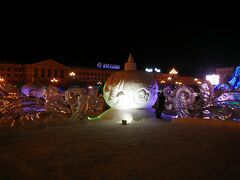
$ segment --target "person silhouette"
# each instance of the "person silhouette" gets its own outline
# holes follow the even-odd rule
[[[161,118],[162,111],[164,110],[165,101],[165,97],[162,90],[159,90],[158,94],[157,105],[155,113],[156,113],[156,118]]]

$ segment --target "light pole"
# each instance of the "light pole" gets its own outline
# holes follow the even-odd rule
[[[71,78],[71,86],[73,86],[75,82],[75,74],[76,76],[75,71],[74,73],[73,71],[69,73],[69,75]]]
[[[197,78],[194,78],[194,82],[199,85],[203,83]]]
[[[171,75],[171,79],[170,79],[173,83],[174,85],[175,81],[175,76],[178,75],[178,71],[176,70],[174,69],[176,68],[172,68],[170,72],[168,73]]]

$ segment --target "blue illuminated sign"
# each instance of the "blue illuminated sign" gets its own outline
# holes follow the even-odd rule
[[[98,68],[102,68],[102,63],[100,62],[96,64],[98,65],[97,66]]]
[[[98,68],[111,69],[120,69],[120,65],[110,64],[104,64],[106,63],[102,64],[101,62],[98,62],[97,65]]]

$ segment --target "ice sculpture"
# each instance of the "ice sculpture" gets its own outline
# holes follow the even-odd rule
[[[110,76],[106,82],[104,88],[104,92],[103,90],[105,100],[110,107],[118,109],[141,108],[150,108],[155,102],[157,98],[157,92],[158,86],[156,81],[148,74],[144,72],[138,71],[119,71],[121,72],[117,72]]]
[[[164,89],[166,100],[165,108],[164,113],[169,115],[175,113],[180,117],[198,117],[207,119],[211,119],[215,118],[224,120],[227,119],[240,120],[240,90],[239,86],[240,84],[239,79],[240,71],[240,67],[237,67],[230,81],[222,84],[217,85],[215,88],[208,82],[205,82],[199,85],[199,91],[195,93],[191,87],[183,86],[178,87],[177,89],[171,90],[170,87],[165,87]]]
[[[230,81],[228,82],[231,84],[232,88],[233,89],[237,90],[240,89],[240,80],[239,82],[240,74],[240,66],[238,66],[235,70],[235,72],[234,72],[232,77]]]
[[[175,96],[173,102],[174,102],[174,106],[177,112],[180,117],[188,117],[190,115],[190,111],[193,110],[194,107],[193,106],[195,99],[196,93],[195,95],[194,90],[190,87],[185,86],[181,86],[177,88],[175,92]]]
[[[113,121],[118,123],[123,121],[128,123],[130,122],[137,121],[145,117],[152,118],[156,116],[152,107],[156,101],[157,97],[158,87],[157,83],[151,75],[147,73],[136,69],[136,65],[132,58],[131,54],[130,54],[127,62],[124,67],[124,71],[119,71],[112,74],[107,80],[104,86],[103,91],[103,95],[106,102],[111,108],[106,111],[94,119],[110,119],[112,123]]]
[[[28,83],[19,89],[12,85],[7,83],[0,83],[0,126],[14,126],[17,124],[23,125],[29,123],[46,123],[55,121],[59,121],[61,119],[82,119],[90,115],[98,115],[104,110],[105,104],[102,96],[95,94],[88,95],[85,90],[78,88],[73,88],[69,89],[63,93],[59,92],[58,88],[51,86],[46,87],[42,85],[34,83]]]
[[[45,98],[46,94],[46,89],[44,85],[40,83],[33,83],[31,82],[26,84],[22,87],[21,92],[27,96],[33,96],[39,98]]]
[[[168,119],[177,118],[178,116],[174,107],[174,90],[172,86],[166,86],[163,90],[163,95],[165,96],[165,100],[164,109],[161,116],[165,119]]]
[[[158,86],[156,80],[152,76],[145,72],[136,70],[136,65],[133,60],[131,53],[128,60],[128,61],[125,65],[125,71],[120,71],[113,74],[108,78],[104,86],[103,92],[104,98],[106,102],[111,108],[122,109],[146,108],[151,108],[156,101],[157,97]]]
[[[20,104],[19,97],[20,93],[16,87],[14,85],[6,83],[0,83],[0,124],[10,120],[10,119],[14,119],[17,118],[17,117],[20,112]]]

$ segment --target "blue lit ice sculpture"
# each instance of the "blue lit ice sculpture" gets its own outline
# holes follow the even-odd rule
[[[236,67],[236,68],[230,80],[229,81],[222,84],[218,84],[214,89],[215,90],[239,90],[240,88],[240,80],[239,82],[240,74],[240,66]]]
[[[232,89],[237,90],[239,90],[240,88],[240,80],[239,82],[240,74],[240,66],[238,66],[235,70],[235,72],[234,72],[232,77],[230,81],[229,80],[230,85],[231,83]]]

